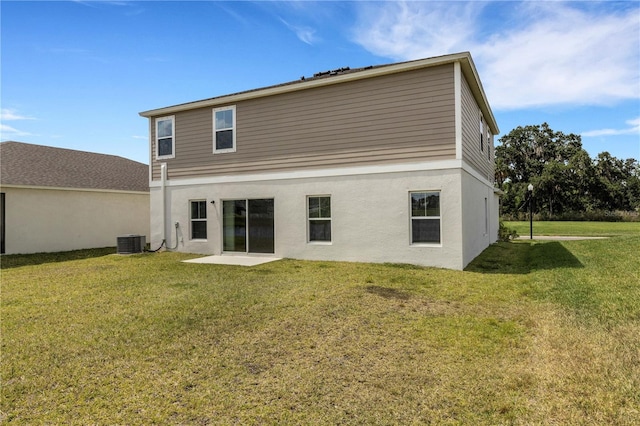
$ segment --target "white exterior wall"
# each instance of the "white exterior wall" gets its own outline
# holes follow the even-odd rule
[[[6,254],[49,252],[65,251],[79,249],[117,246],[117,236],[135,234],[149,236],[149,222],[150,214],[148,193],[107,191],[83,191],[79,190],[7,187],[3,186],[1,190],[5,194],[5,244]]]
[[[481,179],[479,175],[462,171],[462,207],[464,242],[464,262],[465,266],[491,244],[497,241],[499,222],[499,197],[495,192],[493,187],[485,180]]]
[[[151,187],[151,249],[159,247],[166,234],[168,247],[185,252],[208,254],[222,254],[222,200],[234,199],[273,198],[275,206],[275,256],[301,259],[369,262],[396,262],[456,269],[462,269],[467,263],[463,254],[462,180],[464,176],[462,168],[435,169],[431,165],[429,170],[382,172],[352,173],[310,177],[296,176],[261,180],[257,179],[218,179],[208,182],[204,179],[184,181],[168,180],[165,187],[166,217],[166,228],[163,233],[163,190],[161,186]],[[441,245],[410,245],[410,191],[429,191],[440,190],[441,228]],[[331,195],[332,243],[309,243],[307,235],[307,196]],[[207,241],[189,240],[189,204],[190,200],[207,200]],[[174,222],[179,222],[177,248]],[[480,246],[474,242],[473,249]]]

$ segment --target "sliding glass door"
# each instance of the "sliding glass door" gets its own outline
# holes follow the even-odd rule
[[[246,230],[247,226],[246,213],[246,200],[229,200],[223,202],[223,251],[246,252]]]
[[[223,200],[223,252],[274,253],[274,199],[251,199],[247,200]]]
[[[248,200],[248,252],[255,253],[274,253],[274,199],[255,199],[253,200]]]

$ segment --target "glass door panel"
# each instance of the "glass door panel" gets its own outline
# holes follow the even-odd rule
[[[246,206],[246,200],[229,200],[223,202],[223,251],[227,251],[246,252],[246,229],[247,225],[246,216],[247,211]]]
[[[248,201],[248,251],[252,253],[274,253],[274,199],[254,199]]]

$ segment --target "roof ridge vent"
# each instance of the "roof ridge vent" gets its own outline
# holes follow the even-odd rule
[[[313,76],[314,78],[326,76],[332,76],[340,74],[350,70],[350,67],[343,67],[337,69],[319,72],[314,74]]]

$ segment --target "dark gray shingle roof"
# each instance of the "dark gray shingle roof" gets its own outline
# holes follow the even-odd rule
[[[0,185],[16,185],[50,187],[136,191],[149,191],[149,174],[147,165],[117,156],[9,141],[0,143]]]

